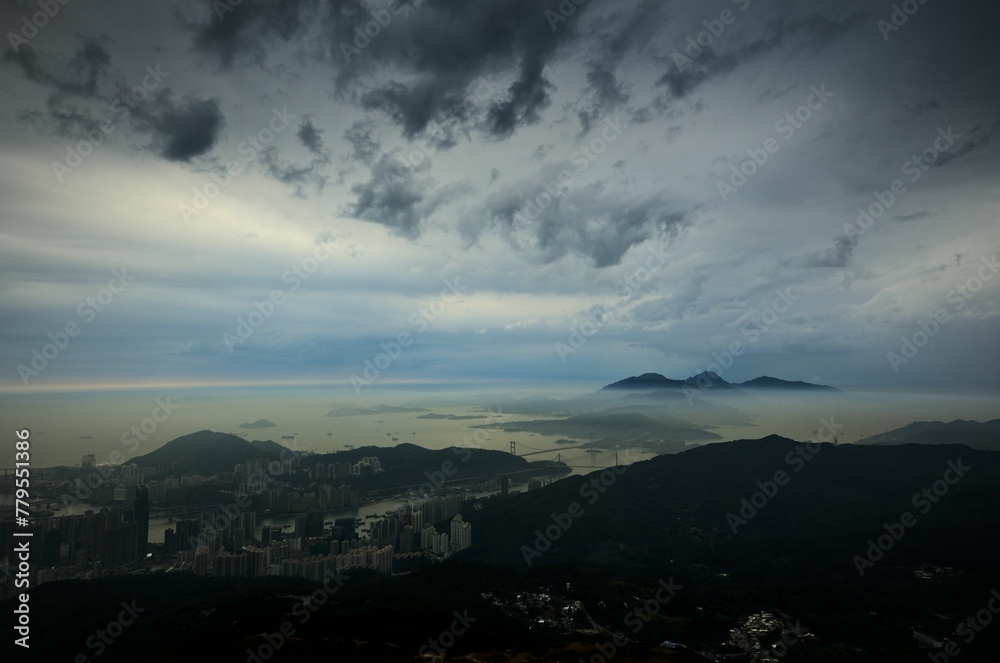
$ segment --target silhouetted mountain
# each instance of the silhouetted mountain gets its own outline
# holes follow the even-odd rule
[[[749,581],[782,578],[858,578],[852,556],[864,553],[869,539],[886,533],[882,524],[898,522],[904,512],[911,511],[920,525],[906,531],[906,543],[893,550],[879,570],[915,566],[925,562],[969,570],[993,569],[1000,531],[1000,456],[956,445],[888,447],[822,444],[812,447],[773,435],[764,439],[705,445],[622,468],[571,478],[505,501],[498,499],[469,517],[475,527],[476,545],[464,557],[524,567],[523,546],[533,546],[538,533],[553,524],[552,514],[564,514],[574,502],[584,510],[535,563],[586,562],[655,568],[668,558],[681,565],[708,564]],[[781,470],[789,480],[770,496],[752,497]],[[954,486],[942,480],[951,463],[970,467]],[[946,495],[913,501],[913,497],[935,484],[948,486]],[[758,507],[742,511],[744,499],[754,499]],[[747,523],[734,526],[729,514],[741,516]]]
[[[224,471],[231,471],[236,464],[255,458],[277,459],[279,455],[275,451],[257,446],[236,435],[203,430],[176,438],[150,453],[135,458],[129,461],[143,467],[161,467],[178,474],[211,474]]]
[[[835,388],[824,385],[813,384],[800,381],[788,381],[768,376],[763,376],[741,383],[730,383],[713,371],[704,371],[683,380],[669,379],[657,373],[648,373],[623,379],[605,386],[601,391],[610,390],[621,390],[640,391],[666,389],[675,390],[690,390],[703,391],[720,389],[730,391],[765,389],[804,390],[814,391],[818,390],[837,391]]]
[[[814,384],[801,381],[788,381],[768,376],[763,376],[741,383],[737,383],[739,387],[745,389],[775,389],[798,390],[811,390],[840,391],[835,388],[825,385]]]
[[[686,381],[670,379],[658,373],[646,373],[639,376],[633,376],[608,385],[603,388],[604,390],[615,389],[633,389],[682,388],[686,385]]]
[[[661,389],[680,390],[692,390],[701,391],[718,389],[729,390],[735,389],[735,385],[728,382],[712,371],[705,371],[680,381],[668,378],[656,373],[649,373],[624,379],[606,386],[601,390],[657,390]]]
[[[744,663],[762,659],[723,642],[762,610],[809,633],[785,646],[781,661],[909,663],[928,659],[913,635],[914,628],[961,643],[961,662],[995,662],[1000,632],[983,626],[1000,580],[994,561],[1000,537],[1000,455],[953,445],[860,446],[808,445],[774,435],[763,439],[714,444],[624,467],[573,477],[507,499],[495,497],[469,504],[463,516],[474,525],[473,547],[423,571],[387,580],[368,569],[350,568],[325,588],[300,578],[216,578],[176,572],[42,583],[32,590],[32,625],[47,637],[31,641],[39,660],[68,659],[121,612],[123,596],[144,611],[104,653],[100,660],[262,660],[281,642],[281,656],[311,660],[336,652],[339,661],[426,661],[420,650],[463,615],[476,621],[447,647],[447,661],[675,661],[722,660]],[[373,454],[407,472],[433,471],[457,456],[454,450],[432,451],[405,443],[391,449],[368,447],[329,455],[329,460],[349,461]],[[560,617],[540,597],[552,597],[586,611],[569,632],[558,625]],[[778,636],[762,628],[747,628],[765,653]],[[482,452],[481,462],[526,462],[510,455]],[[971,639],[954,630],[972,616],[980,620]],[[878,540],[877,558],[859,574],[856,559],[869,555]],[[686,651],[664,650],[663,640],[685,643]],[[659,596],[665,586],[678,587],[667,603]],[[524,547],[535,547],[539,555],[525,564]],[[624,632],[630,642],[611,641],[616,631]],[[279,626],[294,628],[278,639]],[[305,602],[318,595],[314,610]]]
[[[120,576],[91,581],[46,582],[31,592],[32,623],[45,637],[31,640],[31,658],[8,642],[0,646],[8,661],[86,660],[79,651],[98,650],[89,659],[108,663],[141,661],[153,663],[299,661],[333,660],[346,663],[418,663],[426,661],[532,663],[591,661],[597,645],[609,637],[580,622],[575,633],[562,634],[553,629],[540,629],[510,615],[484,595],[489,590],[503,595],[539,591],[539,581],[495,567],[452,562],[388,580],[367,569],[352,568],[330,576],[325,592],[318,583],[294,577],[218,578],[179,573]],[[652,626],[643,630],[644,643],[633,642],[616,652],[615,663],[705,663],[705,659],[690,651],[664,651]],[[635,586],[603,575],[599,588],[587,579],[575,584],[574,597],[584,598],[594,611],[598,600],[636,591]],[[94,633],[121,618],[123,597],[143,611],[106,649]],[[447,658],[421,654],[432,651],[428,643],[447,654]],[[280,643],[280,655],[273,655],[275,642]]]
[[[866,445],[934,444],[963,444],[975,449],[990,451],[1000,451],[1000,419],[983,422],[956,420],[948,423],[937,421],[918,421],[894,430],[860,440],[855,444]]]

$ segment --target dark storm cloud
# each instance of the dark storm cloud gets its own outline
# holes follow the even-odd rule
[[[208,18],[194,21],[181,19],[182,23],[194,33],[194,45],[196,50],[215,57],[222,68],[227,69],[235,65],[249,63],[260,65],[265,61],[269,52],[269,45],[290,41],[309,25],[310,18],[317,15],[323,3],[313,0],[284,0],[280,2],[269,2],[265,0],[244,0],[239,3],[223,1],[205,3]],[[357,3],[333,2],[334,7],[346,4],[357,5]]]
[[[351,152],[345,159],[359,162],[370,167],[382,152],[381,143],[373,136],[374,124],[371,120],[357,121],[346,130],[344,136],[351,146]]]
[[[909,222],[919,220],[930,217],[931,213],[926,210],[920,211],[905,215],[898,215],[893,218],[896,220],[902,222]]]
[[[426,211],[425,194],[429,184],[429,178],[420,175],[418,171],[427,170],[414,168],[393,156],[385,154],[373,165],[368,182],[354,184],[352,191],[356,198],[354,204],[344,209],[341,213],[384,225],[396,234],[412,238],[419,236],[421,222]]]
[[[851,259],[857,244],[857,237],[848,237],[847,235],[835,238],[833,246],[824,251],[815,254],[803,261],[803,266],[817,268],[843,268],[847,266]]]
[[[623,82],[619,80],[614,70],[604,62],[592,61],[588,66],[587,76],[588,86],[587,94],[589,98],[586,106],[578,111],[581,127],[581,135],[586,134],[595,122],[609,112],[626,104],[629,99],[629,95]]]
[[[38,110],[20,110],[15,114],[18,120],[31,124],[39,133],[52,135],[60,137],[76,137],[100,133],[100,120],[87,109],[69,101],[67,95],[60,93],[53,93],[47,97],[44,111]]]
[[[137,108],[132,116],[137,130],[151,135],[152,141],[149,147],[167,160],[186,162],[211,150],[218,140],[225,123],[225,119],[217,100],[189,96],[175,102],[171,88],[164,88],[150,101]]]
[[[420,3],[399,3],[372,9],[359,0],[339,0],[328,5],[314,0],[280,3],[246,0],[224,15],[212,14],[198,22],[188,21],[196,49],[213,55],[223,68],[243,63],[263,64],[273,44],[285,42],[334,68],[333,82],[339,96],[357,99],[365,109],[383,112],[399,125],[407,139],[424,134],[436,124],[429,138],[442,149],[454,145],[459,129],[478,129],[499,140],[511,136],[520,125],[537,123],[541,112],[550,105],[553,86],[544,73],[560,45],[573,39],[577,22],[589,5],[578,6],[571,19],[553,29],[544,12],[559,5],[554,2],[540,4],[535,0],[478,3],[430,0]],[[487,99],[471,100],[482,79],[499,71],[515,74],[514,80]],[[401,75],[373,86],[361,84],[362,74],[387,69]],[[365,27],[372,23],[378,30],[366,36]],[[371,11],[379,12],[383,25],[379,25]]]
[[[328,161],[327,153],[322,140],[322,130],[317,129],[312,123],[310,118],[305,118],[300,125],[297,135],[303,146],[304,146],[317,157],[326,157]]]
[[[415,80],[407,84],[396,81],[366,97],[367,108],[380,108],[401,125],[406,136],[421,134],[432,121],[446,126],[465,125],[481,129],[494,138],[507,138],[521,125],[538,122],[541,111],[551,103],[550,94],[554,88],[544,72],[561,44],[573,39],[580,14],[587,10],[588,5],[579,6],[573,18],[553,29],[544,13],[557,3],[539,3],[535,0],[512,0],[500,3],[452,2],[448,0],[429,0],[414,7],[412,13],[399,16],[394,32],[382,39],[374,39],[369,51],[351,61],[357,68],[343,71],[338,80],[342,87],[367,67],[389,64],[413,76]],[[471,98],[483,79],[498,71],[514,73],[514,81],[473,104]]]
[[[681,98],[686,96],[703,83],[712,77],[728,73],[735,69],[740,62],[739,57],[733,53],[719,55],[709,47],[701,55],[698,59],[697,64],[684,66],[683,68],[671,66],[660,78],[657,82],[657,86],[667,86],[674,97]]]
[[[266,175],[275,180],[292,187],[297,197],[305,198],[305,186],[311,185],[317,193],[322,193],[329,178],[320,171],[330,163],[330,156],[322,140],[322,131],[316,128],[308,117],[301,121],[297,134],[300,143],[316,157],[307,164],[298,165],[279,157],[277,148],[271,147],[264,150],[260,157],[260,163]]]
[[[942,156],[932,165],[939,167],[946,165],[969,154],[987,147],[991,144],[993,136],[1000,126],[1000,120],[989,127],[985,127],[978,125],[973,129],[965,140],[948,152],[943,153]]]
[[[277,148],[269,147],[262,152],[260,160],[266,175],[293,188],[296,196],[305,198],[305,185],[312,185],[317,193],[322,192],[326,184],[328,178],[320,172],[320,168],[328,164],[328,159],[324,158],[317,159],[305,165],[297,165],[279,158]]]
[[[92,134],[99,129],[100,120],[87,107],[77,103],[74,99],[84,102],[99,96],[100,86],[108,78],[112,58],[97,39],[78,37],[79,45],[73,55],[67,58],[40,53],[28,45],[21,45],[16,51],[12,48],[4,51],[3,63],[19,68],[27,79],[52,90],[46,99],[44,110],[21,110],[16,113],[17,119],[31,124],[41,133],[62,137]]]
[[[545,60],[542,56],[532,55],[526,57],[521,64],[520,76],[509,88],[507,98],[490,106],[487,116],[486,131],[497,138],[506,138],[513,134],[518,126],[524,124],[534,124],[538,122],[540,113],[551,104],[549,92],[555,88],[544,75]]]
[[[438,81],[425,80],[410,86],[394,81],[365,93],[361,99],[361,106],[367,110],[382,111],[402,127],[404,136],[411,139],[424,131],[432,120],[444,125],[450,125],[467,120],[471,112],[471,106],[464,98],[463,90],[450,90]]]
[[[586,134],[598,119],[628,103],[630,94],[619,68],[624,58],[634,52],[645,62],[649,58],[651,45],[667,23],[665,4],[657,0],[644,0],[626,13],[616,8],[601,17],[593,48],[598,54],[587,63],[586,85],[582,93],[578,108],[578,115],[581,125],[581,135]],[[632,112],[637,113],[640,120],[644,117],[641,109]]]
[[[468,222],[462,230],[467,242],[475,242],[485,229],[478,225],[478,219],[484,219],[515,248],[534,254],[544,262],[551,262],[570,254],[587,256],[597,268],[618,264],[629,249],[648,240],[674,236],[691,223],[688,215],[658,193],[640,200],[625,192],[610,192],[601,184],[567,190],[557,197],[547,196],[539,181],[558,181],[558,167],[551,166],[537,177],[520,181],[489,197],[476,217],[476,225]],[[540,195],[543,204],[537,204]]]
[[[129,116],[135,130],[152,135],[151,148],[166,159],[173,161],[187,161],[208,151],[214,146],[224,125],[224,118],[216,100],[190,97],[176,103],[169,87],[143,100],[128,98],[127,87],[111,69],[111,57],[97,39],[78,37],[79,46],[71,57],[41,55],[29,46],[21,46],[16,53],[10,48],[4,55],[4,63],[16,65],[28,79],[53,90],[47,98],[44,110],[24,110],[17,113],[19,119],[30,122],[38,131],[63,137],[100,134],[101,122]],[[107,105],[99,111],[74,101]],[[125,92],[114,97],[109,92],[116,87]],[[159,83],[161,73],[157,66],[157,76],[151,79]]]
[[[768,23],[762,36],[723,52],[711,46],[703,48],[699,54],[689,53],[682,48],[676,50],[667,58],[670,63],[667,70],[657,82],[658,86],[667,87],[674,98],[684,98],[708,80],[728,74],[741,65],[779,50],[794,48],[804,52],[817,52],[861,24],[863,14],[851,13],[844,16],[834,17],[818,15],[795,19],[781,18]]]
[[[29,45],[21,46],[16,50],[9,48],[4,52],[4,63],[17,65],[28,79],[54,89],[58,93],[88,98],[96,96],[101,82],[107,78],[112,58],[96,38],[78,37],[80,44],[74,54],[68,58],[44,57]]]

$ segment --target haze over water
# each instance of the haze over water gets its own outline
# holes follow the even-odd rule
[[[0,426],[7,430],[31,426],[35,466],[80,465],[82,455],[93,453],[102,464],[116,449],[128,458],[148,453],[177,437],[205,429],[243,435],[247,439],[270,439],[300,449],[323,453],[343,450],[346,446],[413,444],[435,449],[471,444],[474,427],[497,419],[448,420],[419,418],[426,411],[325,417],[334,408],[372,407],[381,404],[421,408],[433,413],[466,416],[490,416],[490,407],[533,395],[562,399],[594,393],[602,384],[564,384],[521,389],[511,384],[459,391],[420,385],[375,390],[359,398],[329,386],[289,387],[187,387],[59,393],[5,394],[0,401]],[[843,426],[839,442],[851,442],[917,421],[965,419],[984,421],[1000,417],[1000,400],[992,393],[941,394],[916,391],[846,390],[839,393],[807,396],[768,394],[748,398],[707,396],[710,402],[735,407],[748,415],[752,424],[726,424],[719,418],[692,411],[682,403],[654,411],[702,425],[726,440],[762,437],[773,433],[799,440],[814,439],[823,419]],[[614,453],[602,452],[594,458],[582,450],[560,449],[556,435],[488,430],[481,447],[508,452],[510,439],[518,442],[518,453],[554,448],[571,465],[610,465]],[[136,446],[134,442],[121,443],[131,437],[130,429],[151,417],[159,399],[177,408]],[[564,418],[502,411],[503,422]],[[244,430],[238,426],[261,419],[272,421],[276,426]],[[554,454],[533,456],[532,460],[555,458]],[[0,466],[10,466],[11,458],[0,458]],[[650,457],[632,452],[634,458]]]

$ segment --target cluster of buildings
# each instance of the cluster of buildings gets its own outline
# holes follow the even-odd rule
[[[79,515],[57,516],[53,511],[40,512],[32,527],[42,552],[33,560],[35,583],[71,578],[96,578],[144,570],[190,571],[198,574],[224,577],[299,576],[320,581],[328,571],[365,568],[387,575],[410,572],[428,566],[472,545],[471,525],[461,517],[464,494],[435,496],[417,503],[409,503],[378,517],[324,519],[326,512],[359,507],[364,496],[346,484],[336,485],[331,480],[384,471],[378,457],[366,457],[354,463],[317,463],[302,468],[298,457],[281,461],[253,460],[236,465],[233,470],[212,476],[190,475],[157,479],[161,470],[125,465],[113,468],[97,467],[92,456],[85,456],[83,472],[73,475],[73,501],[101,505]],[[149,543],[150,505],[170,512],[172,524],[164,531],[163,545]],[[259,515],[295,514],[294,529],[259,525]],[[0,541],[12,536],[13,523],[0,523]],[[60,475],[52,480],[65,492],[69,477]]]
[[[309,468],[313,480],[324,480],[345,478],[351,476],[363,476],[380,473],[384,470],[377,456],[363,458],[355,463],[344,462],[332,463],[317,462]]]
[[[464,499],[463,494],[435,497],[418,504],[406,504],[366,523],[349,516],[324,522],[322,512],[316,511],[296,516],[294,531],[286,533],[280,528],[264,526],[256,537],[256,514],[252,512],[225,513],[225,509],[204,512],[199,519],[181,521],[165,532],[164,553],[174,556],[170,571],[191,571],[198,574],[223,577],[296,576],[322,581],[328,572],[364,568],[386,575],[408,573],[430,565],[472,545],[472,527],[460,514]],[[450,520],[450,532],[439,532],[434,524]],[[367,531],[359,531],[359,525],[367,525]]]
[[[814,637],[807,628],[802,627],[797,620],[793,623],[792,618],[783,614],[779,616],[766,611],[751,614],[735,628],[730,630],[727,644],[763,663],[778,663],[791,647],[805,639],[810,639]]]
[[[580,600],[571,599],[557,592],[551,586],[542,588],[540,592],[521,592],[511,595],[498,591],[482,593],[480,596],[510,617],[528,625],[529,629],[566,633],[577,633],[589,636],[596,636],[606,632],[597,625]],[[567,593],[572,589],[568,582],[565,589]]]
[[[146,557],[149,547],[149,494],[146,486],[127,486],[123,496],[124,505],[101,509],[97,512],[90,510],[80,515],[41,518],[31,526],[32,540],[39,543],[39,556],[33,559],[37,583],[68,577],[99,577],[112,574],[110,569],[124,569]],[[9,529],[9,523],[2,523],[0,531]],[[4,532],[3,540],[13,532]]]

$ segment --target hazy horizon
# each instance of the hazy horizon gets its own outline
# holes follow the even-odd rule
[[[454,421],[419,419],[421,412],[325,417],[333,408],[357,408],[381,405],[419,407],[438,414],[476,415],[509,399],[540,397],[570,399],[589,395],[604,385],[581,386],[561,385],[545,390],[537,386],[529,390],[483,389],[478,392],[385,387],[364,399],[330,397],[328,387],[248,387],[238,390],[217,387],[157,389],[80,393],[7,395],[0,400],[0,426],[22,427],[24,421],[47,423],[31,425],[35,457],[40,465],[80,465],[82,455],[95,452],[98,462],[105,462],[116,449],[127,459],[150,452],[177,437],[204,429],[245,435],[246,439],[269,439],[289,445],[282,437],[296,435],[295,448],[324,452],[339,451],[347,444],[389,446],[408,441],[431,449],[461,444],[483,420]],[[813,395],[772,393],[738,396],[698,395],[710,403],[735,406],[752,419],[752,425],[731,425],[681,404],[651,413],[668,414],[708,428],[725,440],[759,438],[773,433],[803,441],[814,438],[823,418],[844,426],[841,444],[894,429],[915,421],[967,419],[983,421],[1000,418],[1000,403],[994,394],[942,394],[913,390],[845,390],[839,393]],[[507,451],[510,438],[536,448],[558,449],[555,436],[495,432],[483,447]],[[128,431],[152,416],[159,402],[176,408],[141,441]],[[501,411],[504,422],[562,418]],[[258,419],[270,420],[275,427],[239,428]],[[397,443],[385,435],[399,433]]]

